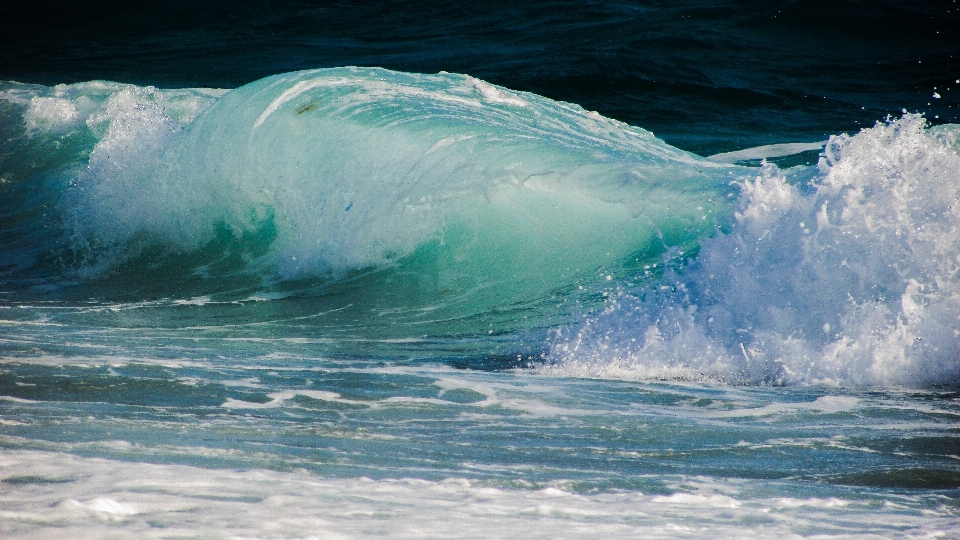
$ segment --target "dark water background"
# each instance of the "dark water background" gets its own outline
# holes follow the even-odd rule
[[[854,132],[902,109],[924,113],[932,123],[960,122],[960,7],[955,1],[685,1],[523,2],[518,5],[477,2],[286,2],[264,1],[212,2],[6,2],[0,3],[0,79],[49,85],[101,79],[168,88],[207,86],[233,88],[271,74],[311,68],[351,65],[376,66],[407,72],[461,72],[510,88],[579,104],[604,115],[646,128],[672,145],[703,154],[781,142],[822,140],[832,133]]]

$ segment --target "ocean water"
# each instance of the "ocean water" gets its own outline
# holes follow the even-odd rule
[[[513,8],[409,3],[175,5],[130,9],[104,5],[0,6],[0,427],[0,536],[8,538],[960,538],[960,8],[950,3],[799,3],[536,2]]]

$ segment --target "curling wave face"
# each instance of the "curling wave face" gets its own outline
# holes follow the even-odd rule
[[[162,268],[156,279],[173,283],[207,278],[195,291],[218,291],[217,277],[254,276],[260,285],[308,281],[310,287],[365,280],[362,289],[348,293],[375,310],[446,310],[445,318],[472,317],[629,274],[638,266],[659,261],[670,248],[688,249],[729,219],[730,173],[737,167],[708,161],[664,144],[650,133],[564,103],[499,88],[465,75],[417,75],[377,69],[339,68],[277,75],[226,93],[206,90],[167,91],[106,83],[87,83],[52,88],[16,86],[6,89],[5,99],[23,119],[21,132],[8,133],[6,145],[22,156],[28,147],[73,144],[59,159],[38,157],[12,174],[15,183],[45,184],[35,206],[56,204],[60,236],[41,240],[14,238],[35,260],[21,254],[9,263],[18,277],[35,272],[36,260],[68,260],[64,273],[85,279],[139,280],[146,270]]]

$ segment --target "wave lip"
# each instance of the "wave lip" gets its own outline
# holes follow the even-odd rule
[[[775,158],[789,156],[801,153],[823,149],[829,141],[814,143],[786,143],[766,145],[735,151],[719,153],[707,156],[707,159],[723,163],[733,163],[752,160],[757,160]]]

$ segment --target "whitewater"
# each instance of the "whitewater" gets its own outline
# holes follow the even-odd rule
[[[294,538],[425,537],[757,537],[951,538],[960,532],[960,397],[960,127],[909,113],[824,141],[772,145],[703,157],[668,145],[652,133],[579,107],[454,73],[424,74],[350,67],[282,73],[234,89],[166,89],[100,81],[53,86],[0,82],[0,529],[5,536]]]

